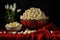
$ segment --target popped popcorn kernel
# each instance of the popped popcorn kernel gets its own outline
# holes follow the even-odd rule
[[[20,18],[20,19],[31,20],[29,19],[33,20],[36,20],[47,19],[47,18],[43,11],[40,10],[40,8],[36,8],[32,7],[29,9],[25,10],[25,11],[21,17]]]

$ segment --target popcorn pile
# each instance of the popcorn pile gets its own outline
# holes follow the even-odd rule
[[[17,23],[19,22],[14,22],[12,23],[7,24],[4,26],[9,27],[15,27],[22,26],[22,24]]]
[[[17,22],[13,22],[13,23],[6,24],[5,26],[7,30],[9,30],[16,31],[21,30],[22,26],[23,25]]]
[[[37,31],[35,30],[31,30],[27,29],[24,31],[18,32],[18,34],[22,34],[20,33],[27,34],[28,33],[29,34]]]
[[[23,14],[24,15],[20,16],[20,19],[29,20],[36,20],[47,19],[46,15],[43,13],[45,12],[43,12],[38,8],[31,7],[31,8],[26,10]]]

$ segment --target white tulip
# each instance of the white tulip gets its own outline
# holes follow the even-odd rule
[[[6,8],[9,9],[9,5],[7,3]]]
[[[11,4],[10,7],[11,11],[13,7]]]
[[[16,8],[16,3],[14,3],[13,6],[13,8],[17,9]]]
[[[4,6],[6,7],[4,8],[9,9],[9,5],[8,4]]]
[[[11,9],[14,13],[16,9],[16,3],[14,3],[12,9]]]
[[[14,8],[11,9],[14,13],[16,9]]]
[[[21,10],[22,9],[17,9],[18,14]]]

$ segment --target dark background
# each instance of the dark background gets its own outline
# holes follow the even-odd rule
[[[49,16],[49,22],[51,22],[55,24],[59,27],[60,25],[59,26],[60,21],[59,17],[60,19],[60,17],[58,13],[54,13],[53,8],[54,8],[53,5],[53,0],[0,0],[0,25],[1,27],[5,25],[6,24],[4,18],[6,11],[4,7],[6,4],[11,4],[16,3],[17,5],[18,10],[19,8],[23,10],[18,14],[18,19],[16,16],[16,18],[19,23],[19,18],[22,13],[23,15],[23,12],[27,9],[31,7],[37,7],[41,9],[43,11],[44,11],[47,16]]]

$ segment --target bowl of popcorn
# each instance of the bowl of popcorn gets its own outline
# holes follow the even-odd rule
[[[46,25],[48,21],[48,17],[44,14],[44,12],[39,9],[41,8],[36,8],[32,7],[29,9],[25,10],[25,13],[24,11],[23,15],[20,16],[20,20],[21,24],[22,24],[26,27],[31,28],[40,28],[45,25]]]
[[[6,30],[11,31],[17,31],[21,30],[22,26],[23,25],[17,22],[11,22],[13,23],[9,23],[5,25],[6,29]]]

